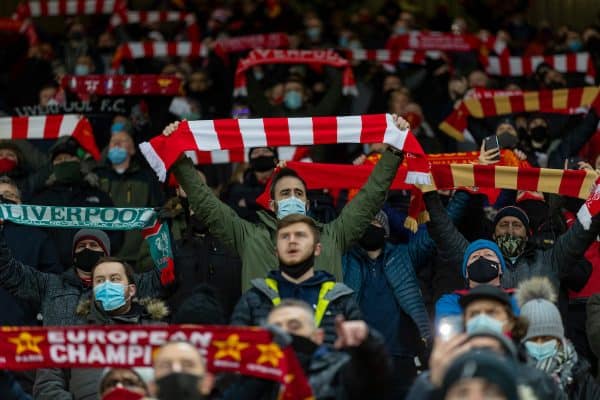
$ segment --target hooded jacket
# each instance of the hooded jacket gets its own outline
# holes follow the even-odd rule
[[[243,262],[242,275],[242,290],[250,289],[252,279],[264,277],[269,271],[277,268],[279,264],[274,252],[277,219],[272,213],[264,211],[257,212],[259,222],[254,224],[242,219],[229,207],[216,198],[210,188],[201,181],[189,158],[182,158],[174,165],[173,170],[178,181],[188,195],[190,207],[201,222],[207,226],[212,234],[223,244],[236,252]],[[338,281],[342,281],[342,254],[361,237],[364,231],[383,204],[389,187],[403,158],[387,150],[375,167],[367,182],[353,200],[345,206],[336,219],[327,224],[318,224],[321,235],[322,253],[316,260],[315,269],[332,273]]]
[[[310,298],[316,299],[324,284],[330,282],[334,284],[331,289],[326,292],[323,299],[328,302],[320,326],[325,332],[325,344],[332,345],[336,339],[335,324],[335,317],[339,314],[343,315],[346,320],[355,320],[361,317],[359,308],[352,296],[353,291],[343,283],[337,283],[332,275],[322,271],[315,271],[315,276],[299,284],[287,283],[287,289],[292,288],[292,298],[303,300],[312,305],[313,301],[306,301]],[[268,284],[265,278],[252,280],[252,288],[243,294],[235,308],[231,320],[231,325],[250,326],[263,324],[266,320],[269,313],[274,306],[275,299],[286,298]],[[273,281],[278,281],[280,290],[286,284],[285,279],[279,271],[273,271],[268,275]],[[318,309],[320,301],[313,305]]]
[[[44,400],[96,400],[98,396],[98,384],[103,372],[103,368],[76,368],[68,369],[48,368],[37,371],[33,394],[35,399]],[[124,315],[116,316],[109,316],[92,303],[90,294],[80,302],[77,308],[77,315],[89,324],[100,324],[104,325],[121,324],[136,324],[140,325],[160,323],[168,314],[168,308],[161,300],[148,298],[133,302],[130,311]]]

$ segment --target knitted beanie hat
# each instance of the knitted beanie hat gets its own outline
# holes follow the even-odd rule
[[[554,302],[557,298],[556,293],[550,281],[545,277],[534,277],[520,284],[518,288],[517,297],[521,310],[521,315],[529,320],[529,325],[527,333],[521,341],[526,341],[532,338],[540,336],[549,336],[564,340],[564,328],[562,319],[559,311]]]
[[[465,250],[462,266],[462,273],[464,278],[466,278],[467,264],[469,258],[473,252],[483,249],[488,249],[493,251],[496,255],[500,261],[501,268],[503,273],[505,272],[506,266],[503,254],[496,243],[488,240],[482,239],[471,242]]]
[[[516,206],[506,206],[498,211],[494,219],[493,224],[494,227],[499,223],[502,218],[509,216],[518,218],[523,224],[528,231],[530,226],[529,218],[525,211],[520,208]]]
[[[106,256],[110,256],[111,247],[110,240],[108,236],[104,231],[96,229],[79,229],[74,236],[72,246],[73,252],[75,249],[77,244],[81,241],[90,239],[95,241],[102,247],[104,251]]]

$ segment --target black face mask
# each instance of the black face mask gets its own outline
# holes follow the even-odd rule
[[[383,248],[385,241],[385,229],[381,227],[377,227],[373,225],[369,225],[366,229],[363,235],[359,241],[359,245],[368,251],[372,251],[377,250]]]
[[[250,166],[254,171],[261,172],[265,172],[275,168],[276,164],[276,158],[273,156],[260,156],[250,160]]]
[[[480,257],[474,261],[474,262],[467,266],[468,275],[468,279],[474,281],[478,283],[487,283],[494,279],[499,275],[501,267],[498,262],[492,261],[482,257]]]
[[[186,373],[171,373],[155,381],[158,387],[158,400],[201,400],[207,398],[199,392],[199,388],[202,377]]]
[[[294,279],[297,279],[305,273],[312,267],[314,266],[314,261],[315,257],[313,253],[312,255],[303,261],[293,265],[286,265],[280,262],[279,268],[281,272],[283,272]]]
[[[507,132],[502,132],[498,134],[497,135],[498,141],[500,148],[505,149],[513,149],[517,146],[518,142],[518,139],[516,135],[511,134]]]
[[[74,253],[73,258],[73,263],[75,267],[85,272],[91,272],[92,268],[97,263],[99,259],[105,255],[103,251],[96,251],[86,248],[79,252]]]
[[[304,370],[307,371],[312,357],[315,352],[319,346],[314,342],[306,337],[290,334],[292,341],[291,345],[297,357],[299,362]]]
[[[531,129],[530,132],[531,139],[536,142],[542,143],[546,141],[548,136],[548,130],[546,127],[542,126],[538,126],[536,127]]]

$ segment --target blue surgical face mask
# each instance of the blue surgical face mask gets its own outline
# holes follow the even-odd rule
[[[77,64],[75,67],[74,71],[75,75],[79,76],[88,75],[89,73],[89,69],[88,65],[82,64]]]
[[[297,214],[306,215],[306,207],[305,203],[301,200],[293,196],[286,199],[277,202],[277,218],[282,219],[288,215],[293,214]]]
[[[319,27],[311,27],[306,29],[307,36],[312,40],[317,40],[320,38],[321,32],[321,28]]]
[[[344,48],[348,47],[349,41],[348,37],[344,36],[340,36],[338,41],[339,47]]]
[[[284,103],[286,107],[292,110],[295,110],[299,109],[302,105],[302,98],[301,93],[295,90],[291,90],[286,93],[285,94],[284,99]]]
[[[582,42],[578,40],[572,40],[568,42],[568,45],[569,49],[573,52],[580,52],[583,47]]]
[[[115,283],[108,281],[94,287],[94,294],[95,300],[101,303],[104,310],[107,311],[112,311],[117,309],[121,307],[126,304],[125,292],[125,288],[123,284]]]
[[[404,27],[400,26],[395,28],[394,31],[395,34],[400,35],[407,33],[407,29]]]
[[[503,332],[503,322],[497,320],[487,315],[482,313],[474,317],[467,321],[466,325],[466,329],[467,333],[471,333],[483,331],[491,331],[502,334]]]
[[[124,149],[120,147],[114,147],[108,150],[108,157],[112,164],[118,165],[119,164],[123,163],[127,158],[128,154],[127,150]]]
[[[528,353],[531,357],[537,361],[541,361],[550,357],[554,356],[557,352],[557,340],[550,340],[540,344],[530,341],[525,341],[525,347]]]

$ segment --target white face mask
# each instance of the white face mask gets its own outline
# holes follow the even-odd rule
[[[558,349],[558,344],[557,340],[553,339],[540,344],[532,341],[525,341],[525,347],[529,355],[537,361],[541,361],[551,357],[557,353]]]

